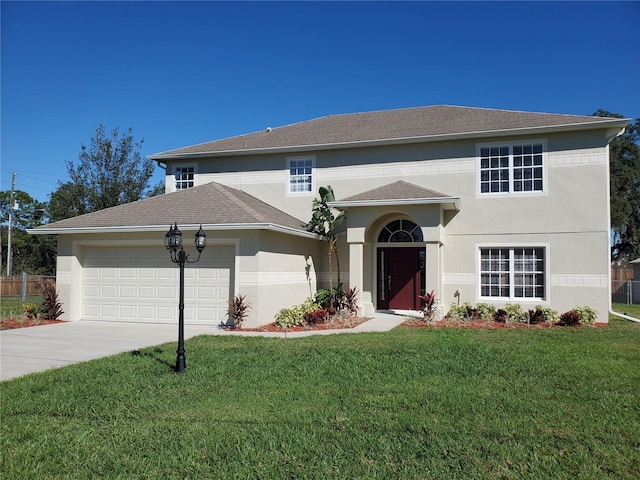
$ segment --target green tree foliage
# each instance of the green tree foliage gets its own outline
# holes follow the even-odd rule
[[[334,193],[331,186],[326,187],[320,187],[319,192],[320,199],[314,198],[312,208],[312,218],[306,226],[307,230],[325,238],[327,242],[328,254],[329,282],[329,290],[333,292],[332,273],[332,255],[335,253],[338,272],[338,282],[340,285],[340,270],[338,253],[337,248],[337,234],[336,229],[346,218],[345,212],[340,212],[336,216],[327,203],[335,200]]]
[[[610,167],[611,201],[612,259],[618,259],[626,257],[632,259],[640,257],[640,119],[636,119],[626,129],[624,134],[614,139],[610,144]],[[594,116],[622,118],[622,115],[598,109]]]
[[[12,221],[12,273],[21,273],[51,275],[55,273],[56,245],[56,238],[48,236],[39,236],[27,234],[26,229],[31,228],[47,223],[48,219],[45,203],[37,201],[24,191],[16,190],[14,194],[14,207]],[[3,221],[1,234],[2,242],[2,272],[6,274],[6,258],[8,243],[8,221],[10,205],[10,191],[1,191],[0,196],[0,213]]]
[[[149,190],[149,181],[154,171],[154,162],[141,157],[140,151],[143,141],[135,142],[131,129],[121,135],[117,126],[108,136],[103,125],[99,125],[91,139],[89,146],[82,145],[78,165],[71,162],[66,163],[70,181],[59,183],[59,188],[50,195],[49,211],[52,222],[138,200],[158,193],[159,187]]]

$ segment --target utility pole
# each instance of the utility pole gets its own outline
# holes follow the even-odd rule
[[[15,182],[16,175],[15,171],[12,175],[12,179],[10,196],[9,203],[8,231],[7,252],[7,276],[11,276],[11,256],[12,248],[11,244],[12,232],[12,225],[14,204],[14,200]]]

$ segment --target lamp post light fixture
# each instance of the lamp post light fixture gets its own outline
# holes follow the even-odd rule
[[[202,252],[206,246],[206,235],[201,226],[195,236],[195,246],[198,252],[197,258],[193,259],[184,251],[182,243],[182,232],[177,228],[177,221],[165,235],[165,246],[169,251],[172,262],[177,263],[180,269],[180,286],[179,309],[178,344],[176,364],[175,369],[176,373],[182,373],[186,368],[186,364],[184,344],[184,270],[185,264],[196,263],[200,258]]]

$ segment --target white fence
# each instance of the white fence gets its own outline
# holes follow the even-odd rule
[[[628,281],[612,281],[612,302],[616,303],[631,304],[640,304],[640,281],[626,280]]]

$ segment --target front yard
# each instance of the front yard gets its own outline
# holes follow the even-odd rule
[[[613,320],[609,327],[480,330],[470,329],[396,329],[387,333],[316,336],[294,339],[203,336],[187,341],[188,370],[180,376],[172,372],[176,346],[172,343],[0,383],[2,478],[328,478],[631,479],[640,477],[640,405],[637,388],[640,383],[640,324]]]

